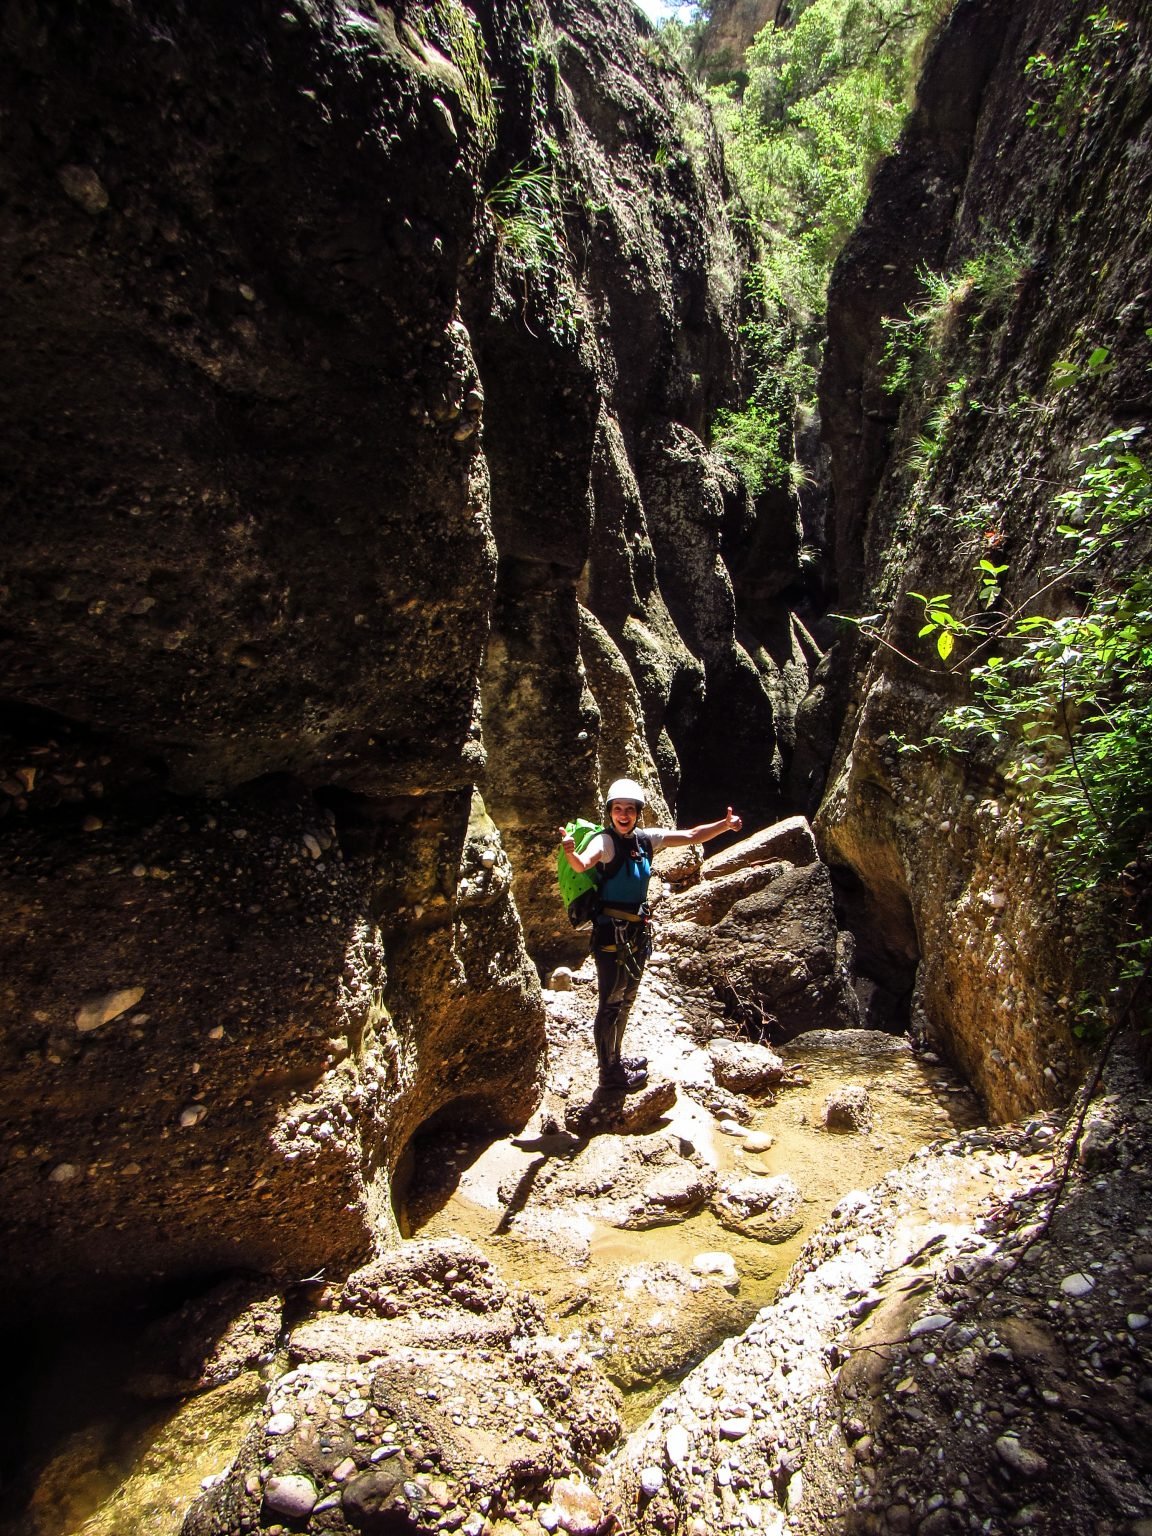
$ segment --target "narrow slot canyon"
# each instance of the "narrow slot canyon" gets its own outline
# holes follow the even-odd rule
[[[1152,573],[1152,246],[1152,8],[1045,0],[718,0],[692,8],[619,0],[7,0],[0,8],[0,255],[7,324],[0,329],[0,1177],[8,1399],[0,1445],[0,1536],[270,1536],[458,1532],[465,1536],[1149,1536],[1152,1531],[1152,1019]],[[559,880],[580,818],[593,850],[591,921],[571,921]]]

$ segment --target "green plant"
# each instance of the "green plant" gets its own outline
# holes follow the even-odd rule
[[[1145,976],[1152,958],[1152,938],[1129,920],[1124,874],[1148,858],[1152,832],[1152,576],[1147,539],[1152,523],[1152,472],[1133,447],[1142,429],[1113,432],[1087,450],[1077,485],[1055,498],[1063,550],[1041,584],[1016,607],[1001,614],[1001,581],[1008,566],[981,560],[977,603],[995,620],[990,629],[978,613],[956,614],[949,594],[929,598],[912,593],[924,606],[923,637],[934,637],[937,654],[947,663],[962,635],[976,641],[960,664],[970,667],[971,700],[947,712],[930,742],[962,753],[990,746],[1018,797],[1062,896],[1081,905],[1087,927],[1120,924],[1121,977],[1132,981]],[[1042,598],[1069,610],[1055,615],[1034,611]]]
[[[752,267],[746,279],[745,296],[752,315],[740,328],[750,389],[747,400],[739,410],[718,410],[713,423],[712,448],[741,472],[753,496],[773,485],[795,484],[797,471],[792,464],[793,382],[802,376],[803,363],[796,355],[797,341],[783,307],[768,287],[768,276],[762,264]]]
[[[1014,296],[1031,261],[1029,250],[1017,241],[993,237],[951,276],[921,266],[917,273],[922,297],[907,307],[903,317],[883,319],[885,344],[881,359],[887,392],[899,394],[938,368],[947,341],[957,330],[961,315],[968,313],[972,332],[1004,311]]]
[[[485,44],[479,24],[460,0],[435,0],[427,11],[413,13],[422,18],[424,26],[432,35],[433,39],[451,58],[463,80],[465,88],[459,97],[482,136],[491,142],[495,135],[496,113],[492,85],[484,60]]]
[[[948,0],[815,0],[798,10],[791,25],[769,25],[758,35],[746,56],[747,84],[741,95],[735,85],[715,88],[710,95],[725,144],[726,158],[748,212],[765,267],[797,333],[813,344],[820,332],[828,277],[839,250],[858,221],[876,164],[892,149],[906,114],[925,41],[948,5]]]
[[[1025,66],[1025,76],[1040,88],[1040,93],[1029,102],[1025,121],[1031,126],[1054,132],[1060,138],[1066,137],[1077,121],[1085,116],[1101,93],[1104,82],[1113,62],[1108,51],[1128,30],[1128,22],[1112,18],[1106,6],[1087,16],[1085,27],[1076,40],[1058,59],[1042,51],[1029,57]]]
[[[772,406],[751,401],[740,411],[722,410],[717,413],[714,426],[713,448],[740,470],[751,493],[758,496],[768,485],[788,478],[788,460],[782,447],[791,427]]]
[[[1055,392],[1077,385],[1086,379],[1093,380],[1106,376],[1113,368],[1109,349],[1097,346],[1082,365],[1068,358],[1059,358],[1052,366],[1048,379],[1049,387]]]
[[[534,272],[559,263],[566,249],[562,227],[561,204],[553,172],[544,166],[530,167],[522,163],[486,194],[485,204],[495,227],[500,255],[523,271]]]

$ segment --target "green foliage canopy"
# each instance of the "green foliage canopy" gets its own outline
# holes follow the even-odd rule
[[[760,33],[747,53],[748,83],[740,100],[732,86],[713,93],[732,171],[762,247],[770,284],[801,331],[820,328],[827,284],[834,260],[861,215],[872,174],[879,160],[892,149],[906,115],[925,39],[948,7],[949,0],[812,0],[788,27],[769,26]]]

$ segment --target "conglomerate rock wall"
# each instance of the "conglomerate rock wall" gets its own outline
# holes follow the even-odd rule
[[[1012,788],[993,755],[946,756],[924,745],[947,707],[964,699],[962,675],[948,671],[919,631],[924,607],[914,594],[948,594],[957,614],[979,609],[980,558],[1002,567],[1000,605],[1011,610],[1047,587],[1064,517],[1054,498],[1077,481],[1086,448],[1113,430],[1145,427],[1152,415],[1152,250],[1147,237],[1152,178],[1148,5],[1136,4],[1090,18],[1085,8],[1040,1],[960,0],[926,65],[914,111],[895,155],[880,168],[863,222],[832,276],[821,408],[832,462],[837,580],[842,611],[879,616],[884,642],[848,641],[797,719],[802,736],[840,729],[817,833],[857,926],[862,964],[892,989],[910,994],[915,1018],[959,1061],[997,1116],[1008,1117],[1065,1098],[1080,1066],[1073,1026],[1079,989],[1107,966],[1058,898]],[[936,309],[927,379],[904,399],[889,390],[885,323],[931,302],[922,273],[943,274],[949,298]],[[1029,612],[1069,612],[1074,584],[1049,591]]]
[[[4,555],[0,597],[0,1021],[6,1281],[42,1298],[242,1267],[294,1278],[366,1257],[390,1232],[390,1177],[416,1129],[436,1115],[520,1124],[535,1103],[543,1030],[536,962],[568,952],[548,868],[557,822],[594,809],[605,780],[626,770],[649,784],[656,813],[720,814],[728,801],[762,822],[778,808],[773,656],[740,647],[727,556],[769,546],[786,568],[798,538],[792,511],[769,537],[742,487],[703,444],[713,409],[737,398],[741,254],[723,222],[722,168],[710,123],[627,1],[343,6],[332,0],[10,2],[3,6],[0,393],[3,412]]]

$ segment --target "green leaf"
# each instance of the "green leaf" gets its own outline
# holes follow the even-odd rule
[[[937,641],[937,649],[941,659],[947,661],[954,648],[954,638],[951,632],[944,630],[939,635]]]

